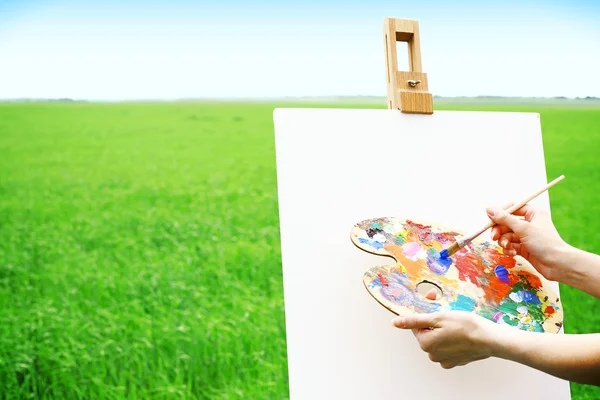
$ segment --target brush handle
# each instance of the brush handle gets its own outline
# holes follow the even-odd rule
[[[564,175],[562,175],[557,178],[549,183],[539,190],[523,200],[506,209],[507,213],[511,214],[518,210],[529,202],[555,185],[564,179]],[[490,220],[490,221],[486,226],[470,235],[459,241],[462,242],[460,246],[461,247],[470,242],[488,229],[496,225],[496,223]]]

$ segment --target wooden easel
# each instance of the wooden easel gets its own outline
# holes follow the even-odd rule
[[[384,33],[387,79],[387,103],[389,109],[400,110],[404,113],[433,114],[433,99],[428,88],[427,74],[422,71],[420,40],[418,21],[405,19],[399,19],[386,17],[384,21]],[[399,41],[408,43],[409,71],[398,71],[396,44]]]
[[[426,384],[428,397],[474,399],[504,400],[513,397],[517,386],[520,397],[569,399],[569,383],[519,364],[497,359],[447,372],[424,359],[410,332],[391,332],[389,311],[376,303],[360,281],[366,271],[378,264],[391,270],[398,262],[377,262],[374,255],[355,246],[348,234],[352,224],[368,218],[390,215],[404,215],[424,221],[440,221],[461,231],[475,230],[487,221],[478,208],[500,193],[502,199],[521,198],[521,188],[542,186],[547,182],[540,122],[536,113],[473,112],[433,110],[433,103],[421,65],[418,27],[415,21],[387,19],[385,34],[387,72],[381,71],[381,84],[387,78],[389,110],[310,108],[279,107],[273,111],[279,213],[290,399],[338,399],[355,400],[387,398],[418,398]],[[489,147],[499,154],[515,152],[514,142],[519,142],[520,156],[505,165],[507,174],[516,176],[516,184],[499,186],[486,169],[471,167],[489,162]],[[461,185],[459,195],[431,196],[431,177],[438,177],[450,161],[455,171],[469,171],[469,184]],[[393,254],[380,239],[397,237],[387,232],[369,235],[368,229],[357,237],[359,245],[372,246],[382,256]],[[397,71],[397,40],[408,42],[410,66],[405,73]],[[397,173],[402,179],[381,189],[389,174],[407,167],[416,173]],[[489,272],[500,285],[506,274],[495,266]],[[327,229],[317,229],[308,221],[327,221]],[[548,197],[543,195],[538,206],[550,211]],[[423,288],[424,279],[415,283],[417,293]],[[498,376],[513,385],[497,385]],[[556,281],[548,286],[560,295]],[[393,281],[379,270],[389,286]],[[403,247],[396,254],[408,257]],[[401,298],[406,291],[398,287]],[[481,293],[479,287],[472,293]]]

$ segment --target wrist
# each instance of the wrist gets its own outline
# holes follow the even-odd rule
[[[585,270],[581,270],[582,263],[578,262],[578,258],[581,258],[580,252],[582,251],[566,243],[562,246],[556,247],[552,253],[551,260],[549,261],[549,265],[552,271],[551,277],[548,279],[567,284],[571,286],[576,286],[577,283],[585,279]]]
[[[484,345],[487,350],[489,356],[502,359],[519,362],[523,357],[522,352],[522,348],[519,344],[523,339],[521,335],[531,333],[522,331],[512,326],[497,324],[490,321],[485,321],[487,322],[483,333]]]
[[[530,332],[524,331],[512,326],[504,325],[498,325],[495,334],[491,337],[492,345],[492,356],[494,357],[527,365],[531,358],[535,354],[540,342],[555,335],[535,332]]]
[[[485,355],[489,357],[507,358],[507,340],[510,344],[510,339],[507,339],[511,332],[505,329],[507,327],[485,320],[483,324],[481,331],[482,332],[480,337],[481,343],[481,348],[485,349]]]

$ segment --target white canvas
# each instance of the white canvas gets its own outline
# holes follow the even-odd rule
[[[355,223],[371,217],[400,216],[436,222],[467,232],[488,223],[484,207],[524,197],[547,182],[539,114],[530,113],[462,112],[437,111],[432,115],[411,115],[388,110],[316,109],[277,109],[274,114],[290,392],[291,400],[318,399],[412,399],[421,397],[447,399],[570,399],[568,383],[527,367],[499,359],[490,359],[445,371],[422,352],[411,332],[393,328],[390,322],[394,315],[377,303],[363,287],[363,272],[376,265],[393,264],[393,260],[369,254],[355,247],[350,240],[350,231]],[[548,195],[544,194],[531,203],[549,210]],[[503,188],[500,196],[497,187]]]

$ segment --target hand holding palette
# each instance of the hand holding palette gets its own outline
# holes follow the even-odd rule
[[[450,310],[470,311],[500,324],[507,324],[529,331],[556,333],[562,328],[563,312],[558,296],[550,286],[548,281],[535,270],[528,261],[518,256],[514,257],[504,254],[502,248],[491,242],[475,239],[450,257],[444,257],[441,251],[456,241],[464,233],[429,224],[394,217],[365,220],[355,225],[351,233],[352,242],[362,250],[378,255],[393,257],[398,264],[373,267],[364,274],[363,281],[370,294],[380,303],[395,314],[426,313]],[[434,301],[424,295],[432,287],[439,293]]]

